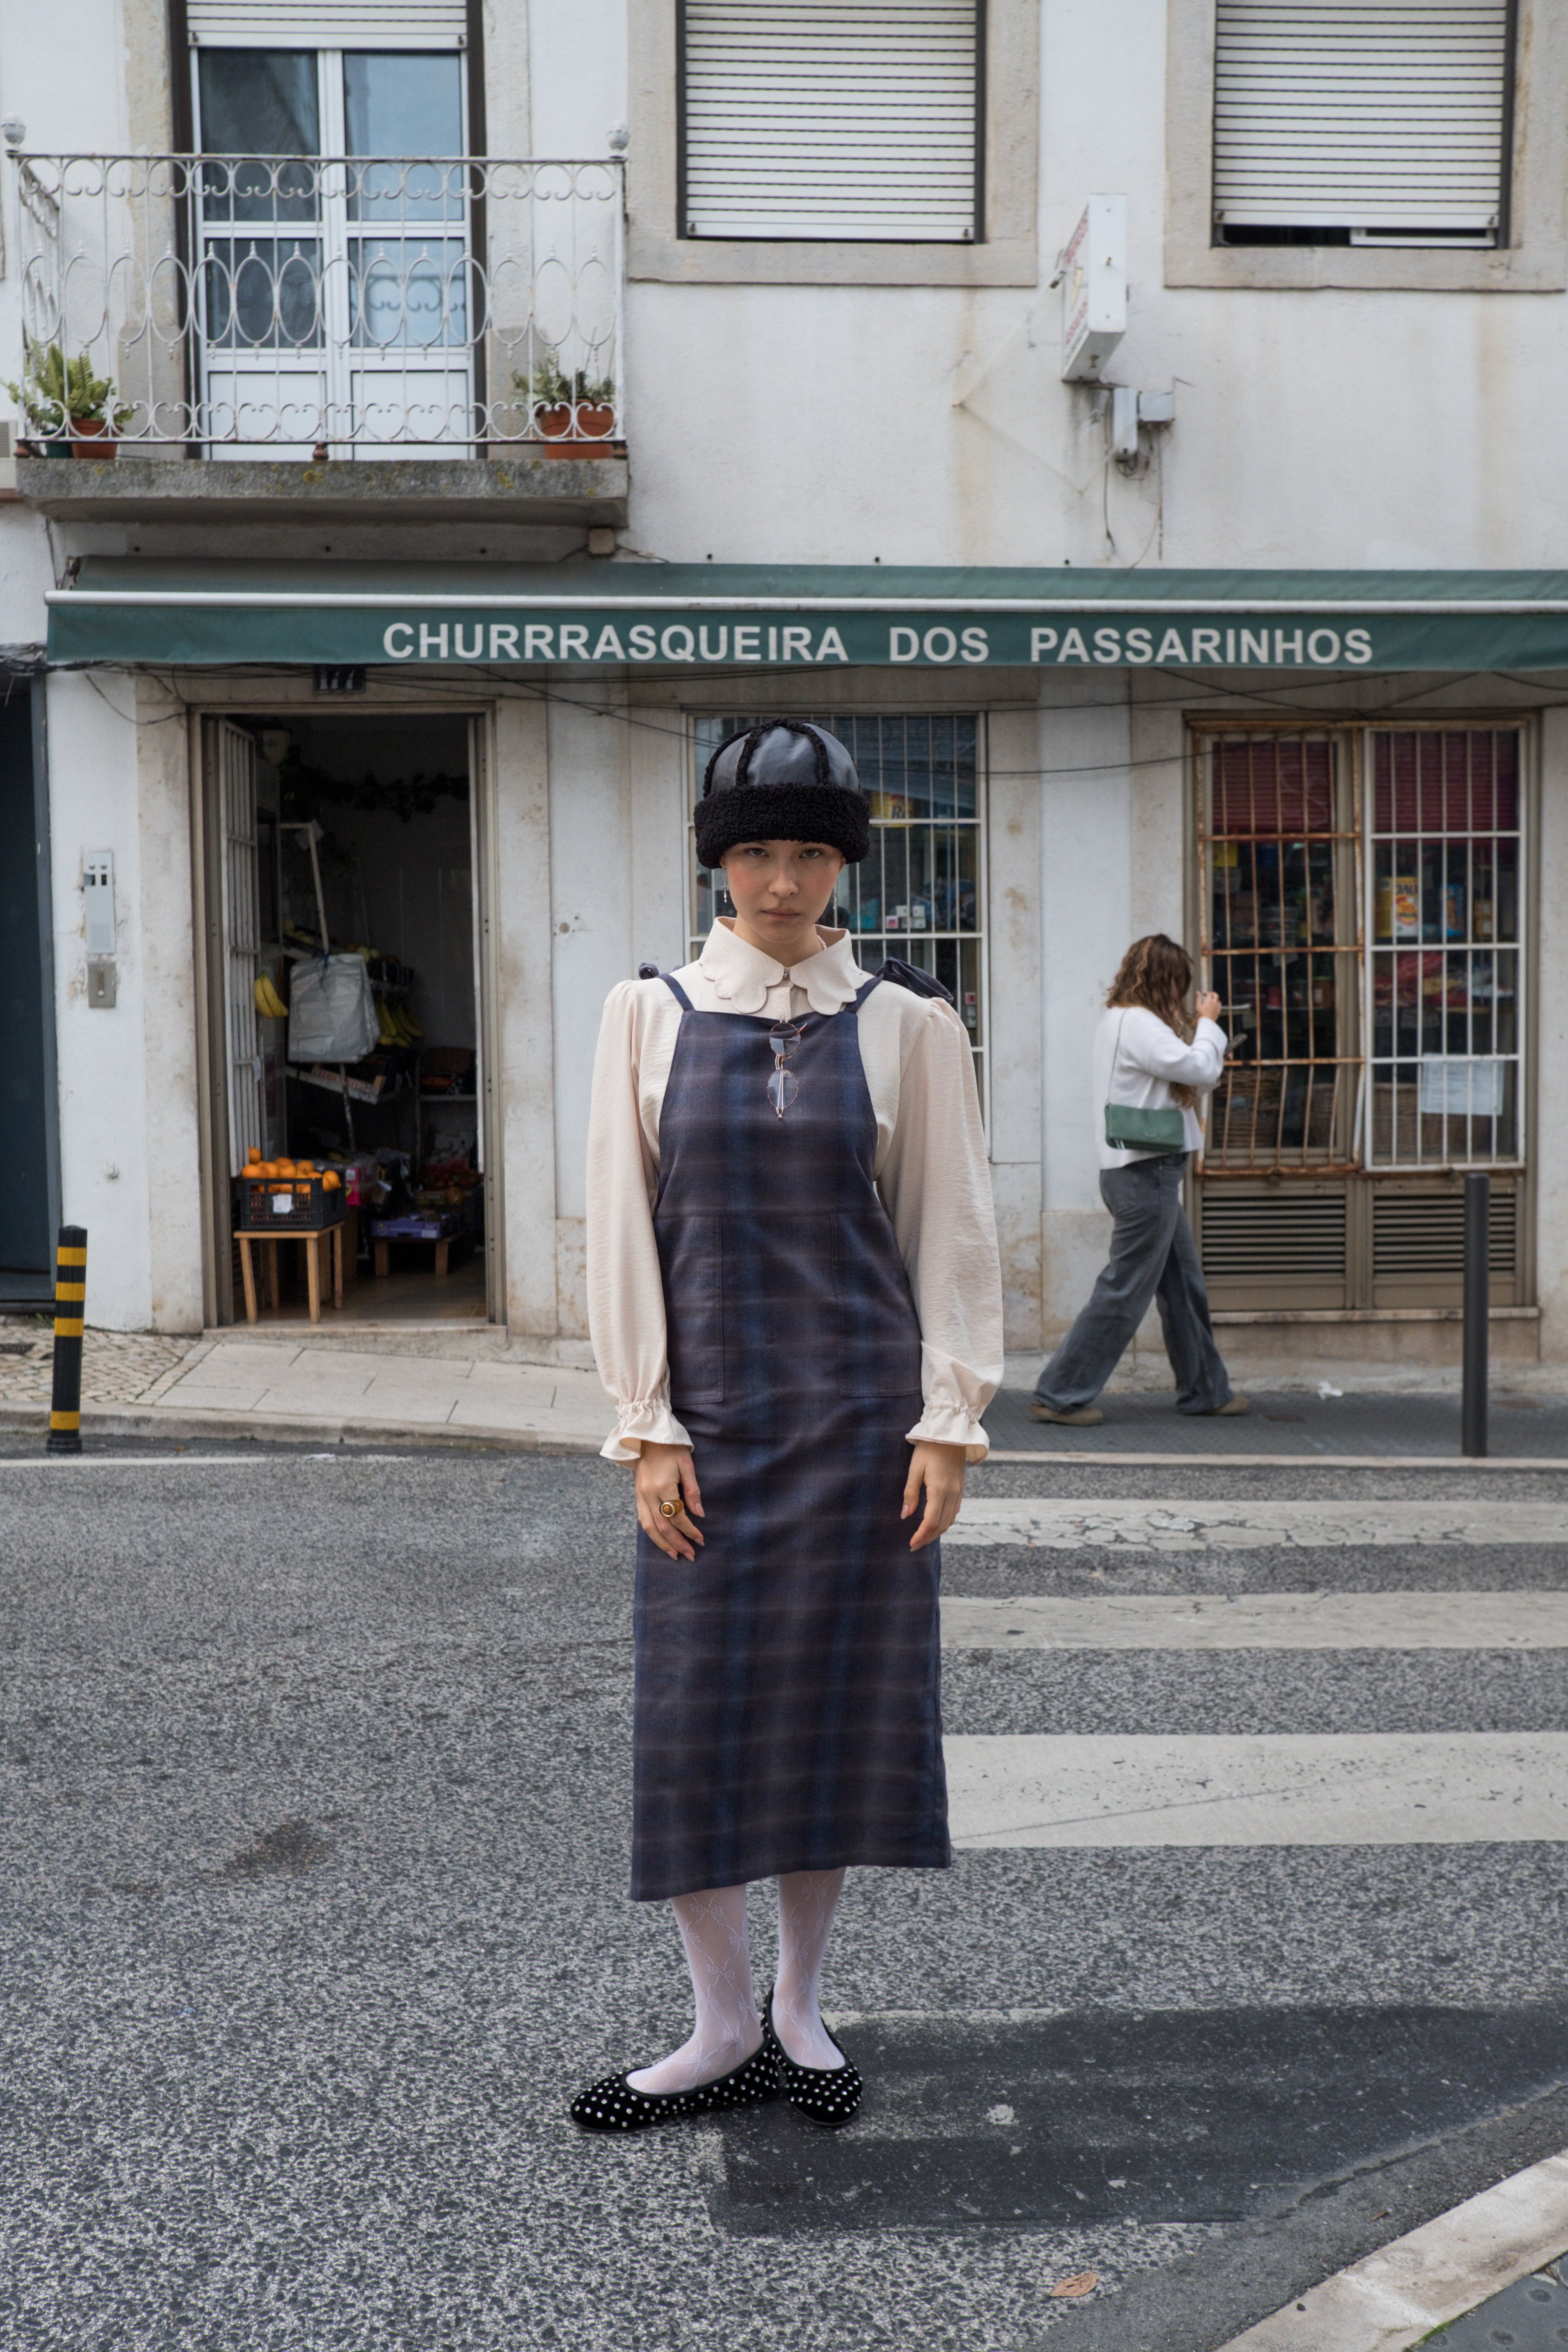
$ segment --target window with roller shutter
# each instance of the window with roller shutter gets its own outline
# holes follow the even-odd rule
[[[983,237],[984,6],[975,0],[682,0],[679,26],[679,234],[686,238],[971,243]]]
[[[1214,237],[1219,244],[1485,247],[1507,244],[1515,0],[1217,0],[1214,128]]]

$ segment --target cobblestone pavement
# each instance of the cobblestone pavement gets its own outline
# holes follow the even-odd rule
[[[142,1400],[182,1364],[196,1341],[184,1338],[89,1329],[84,1338],[82,1401],[91,1404],[130,1403]],[[37,1322],[16,1320],[0,1323],[0,1402],[48,1402],[52,1379],[52,1328],[42,1318]]]

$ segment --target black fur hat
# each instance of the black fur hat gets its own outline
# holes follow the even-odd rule
[[[867,856],[870,844],[869,809],[848,750],[836,736],[807,722],[776,718],[730,736],[710,758],[694,817],[699,861],[709,869],[719,866],[726,851],[740,842],[773,839],[821,842],[837,848],[849,864]]]

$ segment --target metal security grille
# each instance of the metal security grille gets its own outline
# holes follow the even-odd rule
[[[981,7],[969,0],[685,0],[680,13],[681,234],[691,237],[964,242],[980,236]]]
[[[1399,1168],[1513,1164],[1522,1156],[1521,1091],[1524,968],[1521,929],[1523,853],[1521,738],[1516,730],[1423,730],[1373,732],[1369,739],[1370,856],[1368,869],[1366,987],[1371,1016],[1369,1165]]]
[[[1217,0],[1214,203],[1217,234],[1226,240],[1489,245],[1498,240],[1505,209],[1512,8],[1509,0]]]
[[[847,745],[871,803],[872,844],[867,860],[844,869],[837,897],[826,912],[824,923],[852,932],[858,962],[870,972],[890,953],[931,972],[951,991],[972,1040],[983,1104],[987,1098],[983,796],[979,778],[979,722],[975,716],[835,716],[816,719]],[[733,914],[721,871],[710,876],[696,863],[693,833],[689,852],[693,880],[691,953],[698,956],[716,916]],[[700,793],[708,760],[725,737],[752,721],[736,717],[702,717],[696,721],[693,796]]]
[[[1205,1168],[1241,1171],[1348,1166],[1353,1160],[1360,1054],[1355,1018],[1358,894],[1354,770],[1346,739],[1330,732],[1292,735],[1237,730],[1200,739],[1199,851],[1203,955],[1207,982],[1222,999],[1222,1020],[1232,1036],[1232,1060],[1209,1108]]]

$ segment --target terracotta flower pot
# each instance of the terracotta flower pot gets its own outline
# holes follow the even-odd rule
[[[98,461],[111,460],[115,457],[117,443],[113,428],[106,418],[83,418],[71,419],[72,457]]]
[[[534,406],[533,425],[548,445],[545,454],[565,457],[580,454],[584,442],[608,442],[613,433],[616,413],[610,404],[586,402],[563,403]]]

